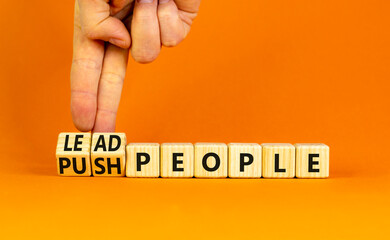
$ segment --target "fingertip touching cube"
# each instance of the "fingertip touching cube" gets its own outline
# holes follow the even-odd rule
[[[91,142],[91,133],[60,133],[58,139],[56,152],[57,166],[57,171],[60,176],[91,176],[90,150]]]
[[[92,176],[125,176],[125,172],[126,154],[125,149],[126,143],[126,137],[125,133],[94,133],[92,137],[91,154]]]

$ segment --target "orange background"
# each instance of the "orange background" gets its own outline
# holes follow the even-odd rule
[[[70,113],[70,89],[69,76],[72,53],[72,37],[73,5],[71,1],[2,1],[0,5],[0,110],[1,153],[0,161],[0,238],[100,238],[114,237],[137,238],[157,237],[185,239],[193,238],[340,239],[382,239],[389,236],[390,192],[389,128],[390,52],[390,1],[299,0],[293,1],[271,0],[228,1],[216,0],[202,2],[199,14],[187,39],[175,49],[163,49],[157,61],[148,65],[140,65],[130,59],[117,122],[117,131],[126,133],[129,142],[292,142],[324,142],[331,147],[330,179],[323,180],[237,180],[93,178],[60,178],[56,172],[55,147],[59,132],[74,131]]]

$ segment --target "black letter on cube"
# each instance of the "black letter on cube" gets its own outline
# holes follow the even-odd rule
[[[101,169],[100,171],[95,170],[95,174],[103,174],[105,173],[105,169],[104,165],[103,165],[98,162],[103,161],[104,161],[104,158],[100,157],[98,158],[96,158],[95,161],[95,165]]]
[[[109,151],[114,151],[118,150],[121,145],[121,138],[119,136],[115,135],[110,135],[109,142]],[[116,139],[117,140],[117,144],[114,148],[113,145],[113,139]]]
[[[145,165],[149,163],[150,161],[150,155],[147,153],[137,153],[137,158],[136,156],[137,162],[137,171],[141,171],[141,165]],[[145,157],[145,161],[143,161],[142,162],[141,157]]]
[[[121,174],[120,158],[117,158],[117,163],[115,164],[111,164],[111,158],[107,158],[107,162],[108,174],[111,174],[112,173],[111,169],[115,167],[117,168],[117,173],[120,174]]]
[[[220,164],[220,160],[219,156],[215,153],[210,152],[210,153],[205,154],[205,155],[202,160],[202,164],[204,169],[207,171],[211,172],[215,171],[219,168]],[[215,166],[211,168],[207,165],[207,159],[210,157],[214,157],[216,161]]]
[[[173,171],[178,172],[183,172],[184,170],[184,168],[180,168],[179,169],[178,164],[183,164],[183,160],[179,160],[178,157],[182,157],[183,155],[183,153],[173,153]]]
[[[77,161],[76,157],[73,157],[73,168],[74,172],[78,174],[82,174],[85,173],[86,169],[86,158],[84,157],[82,157],[82,169],[80,170],[77,169],[77,163],[76,159]]]
[[[279,154],[275,154],[275,172],[286,172],[286,169],[283,169],[279,168]]]
[[[240,172],[244,172],[244,169],[245,165],[251,165],[253,163],[254,159],[252,154],[246,153],[241,153],[240,156]],[[245,158],[246,156],[248,159],[248,160],[246,163]]]
[[[318,165],[319,163],[319,161],[314,161],[313,158],[315,157],[319,157],[319,154],[309,154],[308,159],[308,171],[311,172],[320,172],[320,169],[315,169],[314,170],[313,165]]]
[[[71,163],[71,161],[67,158],[60,157],[59,160],[60,175],[61,174],[65,173],[64,172],[64,169],[67,168],[69,168]],[[66,162],[66,164],[63,163]]]

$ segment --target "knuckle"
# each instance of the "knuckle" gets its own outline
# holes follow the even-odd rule
[[[168,36],[164,39],[162,39],[162,44],[166,47],[173,47],[178,45],[184,38],[185,37],[177,36]]]
[[[111,115],[112,115],[116,116],[117,112],[117,111],[118,110],[105,108],[99,107],[97,109],[98,114]]]
[[[84,68],[82,69],[100,70],[102,66],[102,64],[101,63],[93,59],[87,58],[77,58],[72,60],[72,65],[75,67]]]
[[[90,26],[82,26],[82,28],[81,28],[83,33],[87,38],[91,39],[95,39],[96,37],[96,32],[94,27]]]
[[[183,41],[185,37],[184,34],[184,28],[182,31],[178,29],[172,29],[169,31],[165,31],[162,35],[162,39],[161,37],[162,44],[166,47],[172,47],[176,46],[181,42]]]
[[[87,90],[81,90],[71,89],[71,105],[76,108],[87,109],[89,109],[91,105],[95,104],[96,98],[97,98],[97,94],[94,92]]]
[[[166,9],[162,8],[164,9],[159,9],[158,12],[158,16],[160,21],[165,21],[167,22],[176,20],[177,16],[173,16],[175,15],[170,10]]]
[[[163,41],[163,45],[166,47],[173,47],[177,46],[179,42],[173,39],[169,40],[167,40]]]
[[[114,85],[121,85],[123,82],[125,77],[124,75],[112,72],[103,72],[101,78],[101,80],[109,84]]]
[[[141,11],[143,12],[139,12],[133,15],[133,17],[132,21],[136,23],[138,22],[141,23],[146,23],[152,21],[153,21],[153,20],[155,16],[155,13],[154,15],[146,11]]]

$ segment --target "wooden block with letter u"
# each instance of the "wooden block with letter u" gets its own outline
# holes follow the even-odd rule
[[[58,139],[56,152],[57,166],[58,174],[62,176],[90,176],[91,174],[90,152],[91,142],[91,133],[60,133]]]
[[[159,177],[160,171],[160,145],[157,143],[131,143],[126,146],[127,163],[126,161],[126,177]]]
[[[126,142],[126,135],[123,133],[94,133],[92,137],[91,154],[91,158],[92,172],[93,176],[125,176],[125,170],[126,154],[125,150]]]
[[[161,146],[161,177],[185,177],[189,178],[194,176],[194,149],[193,144],[189,143],[163,143]]]
[[[327,145],[319,143],[320,144],[310,143],[301,143],[299,144],[295,144],[296,150],[296,178],[325,178],[329,176],[329,148]]]
[[[223,143],[195,143],[195,171],[194,175],[198,178],[226,178],[228,174],[228,161],[227,156],[228,154],[227,145]]]
[[[262,158],[263,164],[263,178],[293,178],[295,175],[295,148],[292,144],[284,143],[263,143],[262,146],[263,160]]]

